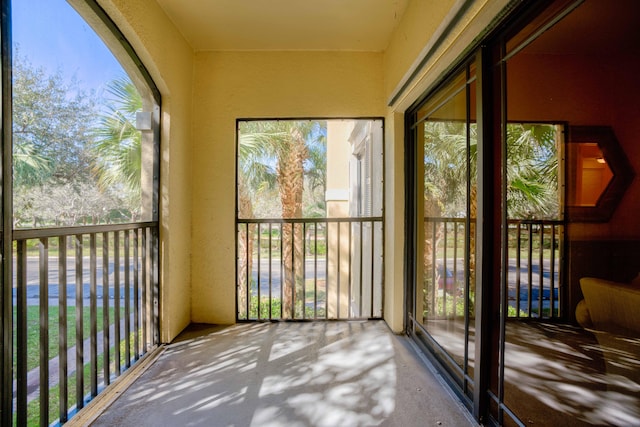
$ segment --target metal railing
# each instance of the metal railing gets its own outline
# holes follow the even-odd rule
[[[508,301],[511,308],[509,312],[510,317],[560,318],[563,314],[561,301],[562,295],[562,265],[561,258],[562,254],[564,226],[562,221],[550,220],[509,220],[508,227],[509,249],[508,255],[507,276]]]
[[[18,425],[34,424],[48,425],[57,418],[62,424],[150,350],[159,343],[157,223],[144,223],[48,229],[14,230],[14,270],[13,296],[14,330],[14,422]]]
[[[563,233],[563,222],[550,220],[508,220],[508,233],[507,264],[502,266],[506,271],[506,281],[504,285],[507,293],[508,316],[516,318],[557,318],[562,316],[562,270],[561,256]],[[472,311],[475,289],[475,265],[473,257],[469,257],[469,252],[473,252],[474,221],[468,224],[464,218],[443,218],[429,217],[424,219],[425,231],[424,302],[425,314],[430,318],[444,318],[464,315],[466,294]],[[470,249],[466,249],[468,239]]]
[[[265,219],[237,219],[237,317],[238,321],[259,320],[332,320],[368,318],[381,318],[383,303],[383,221],[381,217],[362,218]]]

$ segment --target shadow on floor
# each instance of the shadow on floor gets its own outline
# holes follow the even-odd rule
[[[521,421],[524,425],[580,427],[587,426],[640,426],[640,338],[606,333],[559,323],[511,320],[506,323],[506,338],[504,362],[504,403]],[[433,339],[438,342],[460,367],[464,360],[464,320],[447,319],[425,321],[425,326]],[[468,355],[470,376],[475,366],[474,354],[472,350]],[[473,349],[475,334],[472,327],[469,334],[469,348]]]
[[[169,346],[155,363],[96,420],[95,426],[135,425],[140,426],[180,425],[187,426],[389,426],[455,426],[474,425],[462,405],[425,364],[406,338],[393,335],[383,321],[357,322],[269,323],[242,324],[225,327],[192,325]]]
[[[528,425],[605,426],[640,426],[640,339],[621,336],[595,331],[589,331],[569,325],[531,322],[508,322],[507,327],[507,343],[505,351],[505,402]]]

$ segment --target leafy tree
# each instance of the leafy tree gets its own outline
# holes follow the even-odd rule
[[[130,214],[124,207],[123,201],[116,193],[104,193],[91,181],[86,183],[67,183],[63,184],[35,186],[26,191],[14,195],[14,227],[63,226],[83,225],[125,220]]]
[[[14,156],[14,186],[19,190],[35,185],[61,183],[90,178],[89,159],[85,149],[96,108],[95,95],[77,89],[78,85],[75,78],[66,80],[60,71],[48,76],[43,68],[35,68],[18,53],[14,56],[13,73],[13,134]]]
[[[139,172],[123,173],[124,169],[118,159],[126,157],[128,167],[140,170],[139,137],[136,149],[130,150],[129,156],[121,155],[131,144],[130,131],[135,110],[129,100],[139,100],[126,84],[119,81],[112,83],[109,93],[121,95],[128,103],[111,103],[109,111],[118,118],[126,117],[118,137],[119,144],[108,145],[100,136],[106,135],[105,118],[96,119],[100,104],[94,92],[79,91],[76,78],[68,79],[59,71],[49,75],[43,68],[34,68],[18,51],[14,57],[13,78],[13,133],[14,227],[60,226],[128,220],[139,211]],[[138,199],[130,197],[136,191],[122,191],[137,187]],[[116,180],[114,170],[122,174]]]

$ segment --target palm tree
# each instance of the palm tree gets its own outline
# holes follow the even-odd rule
[[[238,155],[238,181],[237,185],[238,193],[238,217],[245,219],[254,218],[254,205],[252,196],[266,188],[273,188],[275,184],[275,170],[267,163],[268,153],[264,148],[265,144],[261,144],[259,139],[255,139],[249,134],[241,134]],[[247,269],[251,267],[253,255],[253,238],[249,237],[256,234],[255,225],[248,225],[237,230],[238,234],[238,273],[237,282],[238,308],[242,314],[242,309],[247,307],[248,286],[250,279]],[[249,318],[249,311],[244,314]]]
[[[128,77],[122,77],[110,82],[107,87],[107,92],[112,96],[107,112],[100,116],[99,121],[93,133],[94,139],[90,148],[93,155],[93,169],[98,179],[98,183],[102,189],[116,188],[127,193],[129,197],[132,213],[139,208],[141,194],[142,158],[141,147],[141,132],[136,129],[135,121],[137,112],[142,110],[142,98],[132,82]]]
[[[323,126],[318,121],[252,121],[241,123],[239,131],[239,180],[238,185],[239,211],[250,207],[247,201],[261,189],[277,187],[281,209],[282,219],[298,219],[303,217],[303,198],[305,183],[305,166],[310,164],[310,147],[323,142],[319,128]],[[303,277],[302,272],[304,253],[301,224],[282,224],[282,243],[284,276],[283,287],[283,314],[284,318],[298,316],[304,308],[304,296],[300,297]],[[255,213],[238,211],[240,216],[252,218]]]

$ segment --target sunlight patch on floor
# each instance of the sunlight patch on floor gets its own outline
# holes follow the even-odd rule
[[[393,347],[389,336],[374,330],[363,330],[356,335],[346,334],[331,334],[335,342],[330,342],[318,349],[317,358],[309,359],[301,358],[300,362],[281,373],[265,377],[259,392],[260,399],[282,395],[298,387],[313,391],[296,394],[286,399],[286,405],[302,418],[308,420],[311,425],[377,425],[387,418],[395,409],[397,378]],[[306,342],[316,341],[312,333],[306,336],[292,335],[293,345],[275,345],[268,360],[273,361],[287,356],[292,357],[307,345]],[[254,414],[252,425],[276,425],[263,422],[267,420],[274,424],[279,419],[273,407],[263,407]]]

